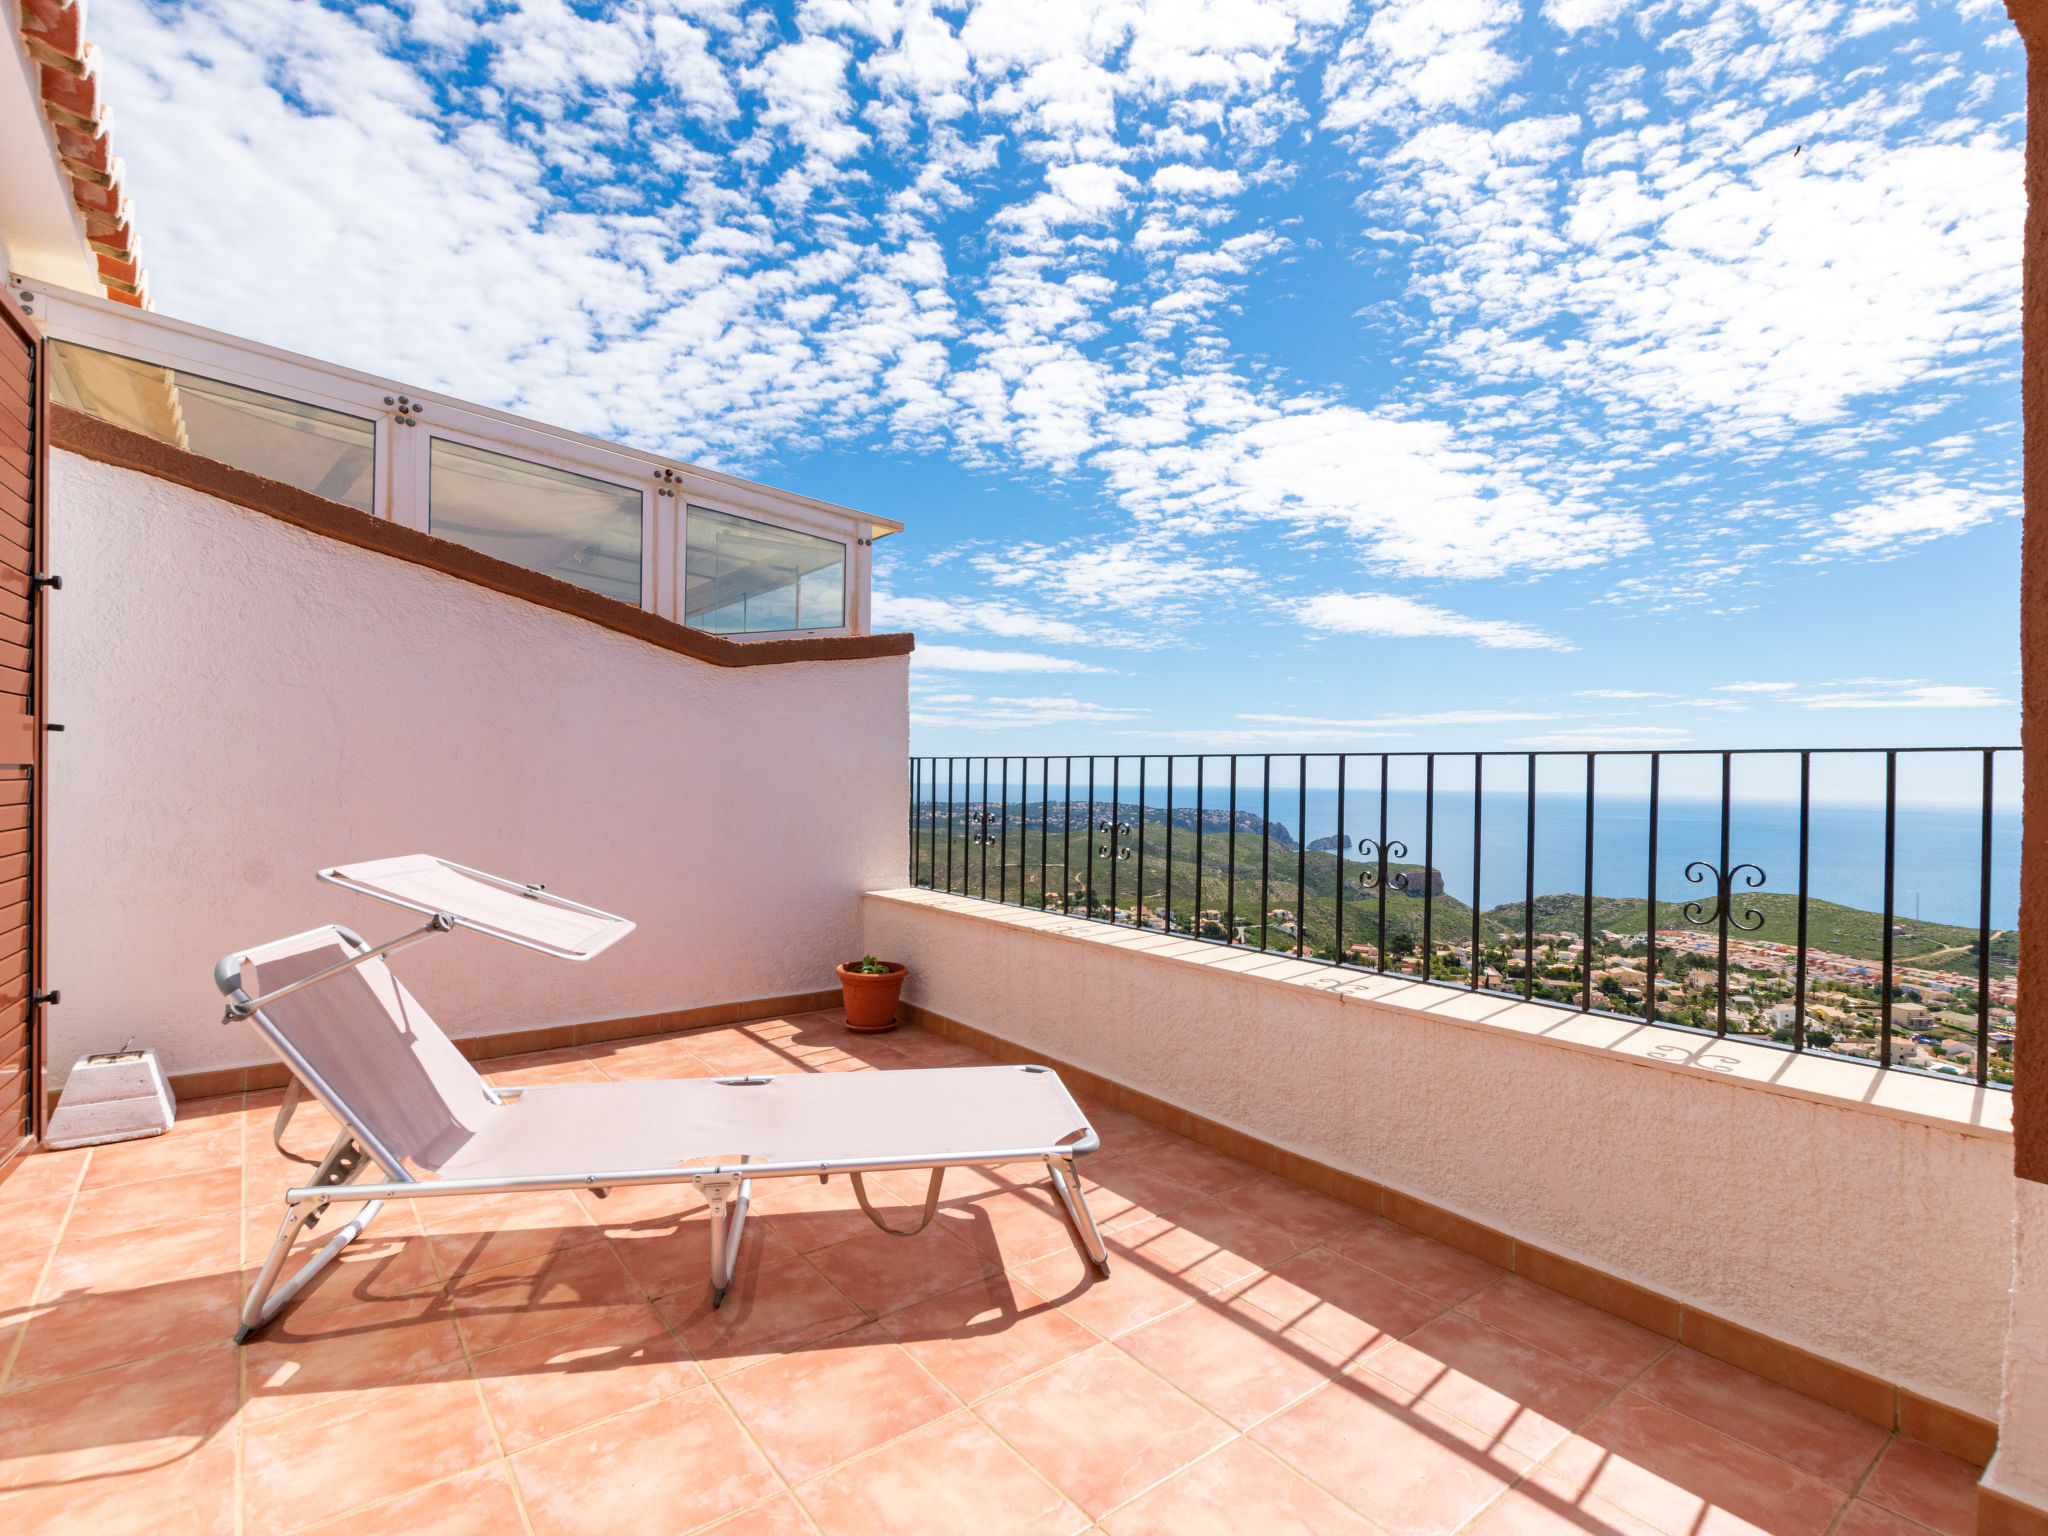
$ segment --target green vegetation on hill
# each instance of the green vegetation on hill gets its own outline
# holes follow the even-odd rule
[[[1219,812],[1198,837],[1193,825],[1168,826],[1156,811],[1138,828],[1133,807],[1125,807],[1124,831],[1061,832],[1057,805],[1050,834],[1041,839],[1036,806],[1000,827],[989,824],[986,843],[922,822],[916,841],[916,882],[1031,905],[1061,906],[1102,916],[1143,907],[1163,915],[1170,906],[1176,931],[1202,932],[1200,912],[1217,912],[1204,936],[1221,938],[1248,928],[1243,942],[1261,943],[1261,915],[1284,911],[1290,918],[1265,918],[1265,946],[1334,958],[1338,955],[1341,881],[1342,948],[1379,944],[1383,930],[1390,953],[1419,950],[1425,903],[1395,888],[1382,895],[1360,879],[1378,875],[1378,865],[1295,846],[1276,822],[1272,840],[1259,836],[1256,819],[1240,815],[1234,841]],[[1812,898],[1808,904],[1808,947],[1876,963],[1884,950],[1882,914]],[[1975,968],[1975,929],[1895,918],[1894,961],[1967,972]],[[1762,914],[1760,927],[1730,936],[1794,945],[1798,935],[1796,895],[1771,891],[1736,892],[1735,915]],[[1429,902],[1433,943],[1469,944],[1474,926],[1471,905],[1447,890]],[[1537,896],[1533,928],[1538,933],[1581,933],[1588,924],[1583,897],[1569,893]],[[1640,933],[1646,927],[1643,898],[1595,897],[1589,923],[1595,932]],[[1480,944],[1519,947],[1526,925],[1519,900],[1479,912]],[[1689,923],[1682,901],[1658,901],[1657,928],[1716,932],[1710,891],[1698,907],[1708,923]],[[1992,935],[1992,974],[2010,976],[2017,962],[2016,934],[2003,930]],[[1390,888],[1404,875],[1420,886],[1421,864],[1409,861],[1387,865]],[[1303,929],[1299,936],[1281,931],[1285,921]],[[1106,856],[1113,842],[1121,857]]]

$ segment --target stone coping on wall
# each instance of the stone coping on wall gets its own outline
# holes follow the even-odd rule
[[[915,643],[910,633],[834,636],[740,642],[695,629],[570,583],[172,445],[54,403],[48,410],[51,447],[82,457],[172,482],[262,514],[314,534],[420,566],[590,622],[681,655],[721,667],[745,667],[803,662],[860,660],[911,654]]]
[[[1657,1070],[1709,1076],[1750,1088],[1911,1120],[1966,1135],[2012,1141],[2012,1095],[1972,1083],[1777,1049],[1738,1037],[1719,1038],[1639,1021],[1574,1011],[1406,977],[1386,976],[1143,929],[1112,925],[921,888],[868,892],[868,899],[941,910],[960,918],[1028,930],[1060,942],[1111,946],[1160,964],[1206,967],[1277,987],[1305,989],[1484,1031],[1495,1031]]]

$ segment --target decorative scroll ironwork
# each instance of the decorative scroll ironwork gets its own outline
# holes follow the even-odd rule
[[[1751,890],[1763,886],[1766,880],[1765,871],[1753,864],[1732,865],[1725,874],[1710,862],[1696,861],[1687,866],[1685,876],[1690,883],[1706,883],[1711,876],[1715,887],[1712,909],[1703,912],[1704,898],[1686,902],[1682,908],[1687,924],[1698,927],[1707,927],[1719,921],[1725,910],[1730,926],[1747,933],[1759,929],[1765,921],[1764,913],[1753,907],[1747,907],[1737,916],[1731,898],[1737,877],[1747,875],[1742,883]]]
[[[1133,855],[1132,849],[1122,843],[1122,839],[1130,837],[1134,830],[1132,825],[1120,822],[1113,818],[1101,818],[1094,824],[1097,831],[1109,834],[1109,841],[1098,845],[1095,851],[1098,857],[1106,859],[1113,858],[1120,861],[1129,861]]]
[[[977,829],[968,835],[968,842],[987,846],[995,846],[1000,834],[1000,813],[983,810],[969,813],[968,820],[971,826]],[[989,831],[990,823],[998,823],[998,830],[994,832]]]
[[[1361,838],[1357,845],[1357,852],[1368,861],[1407,857],[1407,848],[1400,841],[1390,841],[1382,845],[1369,838]],[[1381,876],[1378,870],[1368,869],[1356,878],[1360,888],[1369,893],[1378,891],[1381,887]],[[1386,889],[1405,892],[1408,888],[1409,875],[1405,872],[1396,872],[1386,877]]]

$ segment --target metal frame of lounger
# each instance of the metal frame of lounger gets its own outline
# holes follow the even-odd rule
[[[413,1175],[264,1013],[267,1005],[436,934],[465,927],[564,958],[582,958],[442,911],[419,928],[372,947],[350,929],[333,924],[334,933],[360,953],[252,999],[240,985],[240,950],[215,965],[215,984],[228,999],[225,1022],[247,1019],[256,1026],[293,1075],[272,1132],[280,1153],[283,1134],[306,1091],[312,1093],[343,1127],[305,1185],[287,1189],[285,1216],[266,1262],[243,1307],[235,1342],[244,1343],[270,1321],[370,1225],[386,1201],[587,1189],[601,1196],[621,1186],[690,1184],[709,1205],[712,1302],[719,1308],[732,1282],[754,1179],[848,1174],[862,1207],[883,1231],[891,1231],[871,1209],[862,1181],[863,1174],[923,1168],[932,1172],[922,1223],[899,1236],[922,1230],[935,1210],[944,1168],[1043,1160],[1058,1199],[1072,1221],[1076,1247],[1105,1280],[1109,1273],[1108,1256],[1076,1172],[1075,1158],[1100,1148],[1094,1128],[1062,1144],[875,1158],[697,1165],[566,1175],[421,1180]],[[366,1204],[282,1286],[277,1283],[293,1243],[336,1202]],[[384,1183],[357,1182],[373,1160],[384,1171]],[[738,1076],[709,1080],[738,1087],[767,1081],[760,1077]],[[522,1088],[489,1089],[501,1103],[519,1099]],[[542,889],[485,877],[511,890],[531,895]],[[390,901],[388,895],[341,880],[334,881]],[[1049,1074],[1051,1068],[1027,1065],[1014,1070]],[[548,896],[550,903],[576,907],[562,898]]]

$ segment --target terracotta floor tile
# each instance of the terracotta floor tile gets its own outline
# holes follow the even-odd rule
[[[247,1396],[245,1415],[252,1422],[333,1400],[337,1395],[420,1375],[463,1360],[461,1342],[445,1306],[436,1298],[408,1298],[306,1312],[290,1307],[243,1347]]]
[[[536,1536],[640,1536],[651,1531],[687,1531],[781,1492],[780,1483],[711,1388],[702,1387],[630,1410],[516,1455],[512,1463]]]
[[[78,1187],[89,1160],[89,1149],[31,1153],[10,1162],[0,1179],[0,1204],[11,1205],[19,1202],[71,1195]]]
[[[1087,1096],[1076,1094],[1074,1098],[1101,1140],[1101,1155],[1107,1157],[1131,1155],[1180,1140],[1176,1134],[1156,1124]]]
[[[59,1245],[42,1295],[53,1300],[139,1287],[210,1274],[231,1275],[240,1269],[242,1222],[238,1211],[196,1211],[186,1223],[132,1233],[69,1240]]]
[[[1922,1443],[1901,1436],[1893,1438],[1861,1491],[1860,1498],[1951,1536],[1969,1536],[1975,1529],[1975,1492],[1980,1470]]]
[[[997,1274],[979,1279],[964,1288],[885,1317],[880,1325],[901,1343],[919,1363],[966,1401],[973,1401],[1097,1344],[1099,1338],[1012,1276]]]
[[[893,1051],[902,1055],[915,1067],[927,1068],[988,1066],[994,1064],[991,1058],[965,1045],[913,1028],[899,1028],[887,1037],[886,1043]],[[859,1043],[849,1043],[847,1049],[860,1055],[864,1049]]]
[[[243,1175],[240,1167],[228,1167],[165,1179],[152,1179],[79,1192],[65,1228],[65,1237],[75,1239],[100,1236],[188,1220],[195,1212],[238,1209],[242,1202]]]
[[[1619,1385],[1631,1381],[1672,1347],[1670,1340],[1515,1275],[1507,1275],[1462,1303],[1460,1309],[1503,1331],[1517,1335],[1602,1379]]]
[[[501,1463],[490,1463],[416,1490],[305,1528],[304,1536],[509,1536],[522,1530],[522,1522],[507,1468]]]
[[[1530,1466],[1528,1459],[1490,1441],[1490,1437],[1428,1406],[1402,1407],[1349,1378],[1337,1381],[1252,1432],[1254,1438],[1394,1536],[1444,1536],[1472,1518]]]
[[[1219,1257],[1198,1264],[1198,1270],[1217,1283],[1231,1283],[1256,1270],[1273,1268],[1313,1245],[1308,1240],[1282,1226],[1217,1200],[1203,1199],[1182,1208],[1166,1219]],[[1124,1228],[1120,1234],[1124,1241],[1131,1242],[1136,1228]]]
[[[1100,1346],[983,1400],[975,1412],[1083,1509],[1098,1517],[1133,1498],[1232,1437],[1227,1424],[1112,1347]]]
[[[5,1383],[10,1395],[36,1385],[232,1336],[240,1303],[239,1278],[232,1272],[179,1279],[52,1304],[42,1302],[29,1316],[25,1337]]]
[[[1854,1490],[1885,1445],[1888,1433],[1872,1424],[1689,1349],[1675,1346],[1636,1382],[1632,1390],[1773,1455],[1846,1490]]]
[[[587,1064],[588,1059],[582,1048],[571,1046],[550,1050],[524,1053],[492,1059],[475,1064],[478,1071],[494,1082],[501,1073],[527,1072],[565,1066],[573,1067]]]
[[[873,1316],[884,1315],[959,1288],[1002,1267],[964,1243],[953,1239],[936,1221],[917,1236],[899,1237],[872,1228],[864,1235],[811,1252],[808,1259],[847,1297]]]
[[[703,1382],[704,1374],[651,1306],[634,1306],[606,1312],[565,1329],[473,1357],[473,1368],[507,1453],[568,1432],[599,1419],[691,1388]]]
[[[1834,1536],[1927,1536],[1931,1528],[1858,1498],[1851,1500],[1836,1527]]]
[[[1820,1536],[1847,1499],[1842,1491],[1711,1428],[1631,1394],[1622,1395],[1549,1458],[1545,1467],[1575,1490],[1593,1494],[1663,1531],[1702,1534],[1758,1530],[1774,1536]]]
[[[1033,1190],[1009,1189],[943,1205],[932,1224],[966,1243],[996,1268],[1015,1267],[1074,1246],[1074,1230],[1058,1200],[1042,1182]]]
[[[308,1479],[313,1469],[330,1466],[342,1447],[346,1447],[348,1496],[367,1504],[402,1494],[496,1459],[497,1447],[475,1385],[462,1370],[449,1370],[431,1378],[361,1390],[319,1408],[247,1424],[244,1429],[243,1490],[246,1523],[253,1536],[291,1529],[322,1509],[307,1502],[319,1482]]]
[[[1239,1439],[1179,1474],[1110,1517],[1104,1525],[1115,1536],[1246,1536],[1254,1530],[1261,1536],[1374,1536],[1372,1525],[1259,1446]]]
[[[629,1273],[651,1299],[708,1289],[711,1267],[708,1217],[699,1211],[681,1220],[648,1221],[626,1226],[608,1226],[601,1228]],[[743,1231],[735,1270],[742,1275],[764,1264],[794,1256],[794,1252],[777,1227],[749,1216]]]
[[[1348,1258],[1372,1268],[1448,1305],[1459,1302],[1501,1278],[1504,1272],[1496,1266],[1414,1232],[1384,1218],[1373,1218],[1327,1245]]]
[[[866,1323],[868,1317],[802,1257],[792,1257],[739,1272],[721,1307],[713,1309],[708,1292],[688,1291],[660,1301],[662,1313],[680,1330],[695,1356],[713,1378],[760,1360]]]
[[[224,1427],[236,1411],[238,1370],[233,1347],[224,1341],[0,1397],[0,1488],[105,1475],[113,1471],[160,1466],[191,1453]]]
[[[968,1414],[960,1413],[839,1468],[797,1490],[823,1536],[1056,1536],[1072,1536],[1088,1526],[1087,1517],[1027,1465],[1016,1452]]]
[[[510,1069],[495,1069],[487,1074],[487,1080],[496,1087],[521,1087],[579,1083],[595,1083],[613,1080],[588,1060],[579,1060],[542,1066]]]
[[[1532,1459],[1541,1459],[1612,1396],[1617,1388],[1518,1337],[1496,1330],[1467,1315],[1452,1311],[1414,1333],[1371,1353],[1358,1369],[1386,1382],[1401,1402],[1426,1402]]]
[[[692,1052],[681,1039],[644,1044],[627,1050],[597,1044],[586,1049],[587,1060],[608,1078],[619,1080],[648,1080],[698,1078],[725,1075]]]
[[[763,1219],[794,1251],[807,1252],[877,1232],[860,1208],[848,1178],[842,1175],[823,1185],[813,1178],[781,1178],[756,1182],[750,1222]],[[894,1226],[912,1226],[921,1214],[922,1195],[914,1209],[899,1201],[890,1182],[877,1178],[868,1181],[870,1199],[884,1219]]]
[[[817,1476],[837,1464],[955,1411],[960,1403],[879,1328],[871,1327],[840,1335],[722,1379],[719,1387],[737,1416],[782,1475],[793,1483]]]
[[[1015,1270],[1020,1279],[1078,1323],[1105,1338],[1113,1338],[1189,1304],[1207,1292],[1205,1286],[1138,1261],[1111,1236],[1107,1239],[1112,1273],[1107,1280],[1100,1279],[1090,1264],[1072,1251],[1053,1254]]]
[[[471,1273],[494,1269],[597,1240],[600,1232],[583,1205],[566,1191],[535,1194],[501,1196],[479,1201],[429,1200],[418,1202],[418,1216],[442,1272],[452,1280]]]
[[[1350,1231],[1370,1220],[1370,1213],[1317,1193],[1277,1174],[1263,1174],[1226,1192],[1225,1202],[1295,1234],[1304,1248]]]
[[[1090,1157],[1077,1160],[1077,1169],[1091,1211],[1102,1230],[1168,1215],[1203,1197],[1203,1191],[1133,1157]]]
[[[792,1496],[783,1495],[703,1529],[702,1536],[815,1536],[816,1529]]]
[[[291,1301],[291,1312],[308,1316],[341,1307],[432,1298],[444,1288],[424,1237],[382,1232],[380,1223],[351,1244]],[[327,1222],[296,1244],[282,1273],[288,1279],[331,1235],[331,1223]],[[249,1257],[243,1271],[252,1285],[266,1258],[274,1232],[265,1227],[258,1246],[244,1248]]]
[[[11,1251],[21,1254],[46,1250],[57,1242],[74,1197],[66,1194],[22,1199],[0,1206]]]
[[[230,1121],[185,1135],[153,1137],[95,1147],[82,1183],[83,1190],[94,1191],[136,1181],[238,1168],[243,1157],[241,1127]]]
[[[1297,1331],[1292,1333],[1276,1319],[1245,1302],[1212,1297],[1120,1337],[1118,1346],[1238,1428],[1247,1428],[1311,1392],[1344,1370],[1344,1356]]]
[[[451,1283],[448,1296],[459,1326],[472,1351],[493,1349],[577,1323],[613,1307],[640,1304],[646,1297],[624,1268],[608,1242],[584,1243],[489,1271],[468,1274]]]
[[[1410,1333],[1442,1313],[1444,1304],[1368,1267],[1357,1264],[1323,1247],[1289,1260],[1233,1289],[1233,1293],[1355,1361],[1390,1339]]]
[[[1136,1163],[1210,1196],[1218,1196],[1249,1183],[1265,1170],[1191,1141],[1176,1139],[1147,1149],[1135,1156]]]
[[[11,1328],[33,1301],[51,1257],[49,1250],[39,1249],[0,1260],[0,1330]]]
[[[602,1199],[588,1189],[574,1193],[589,1222],[601,1228],[649,1223],[674,1223],[707,1209],[707,1203],[695,1187],[685,1184],[662,1184],[613,1187]],[[766,1187],[766,1180],[755,1191]]]
[[[801,1064],[789,1054],[779,1051],[765,1043],[749,1039],[741,1039],[728,1042],[706,1042],[692,1045],[692,1053],[713,1069],[717,1075],[732,1076],[797,1070]]]
[[[1539,1466],[1498,1500],[1468,1528],[1467,1536],[1672,1536],[1594,1495],[1577,1489]]]
[[[130,1471],[100,1472],[71,1481],[53,1483],[0,1497],[0,1528],[11,1532],[88,1533],[92,1536],[230,1536],[236,1529],[235,1445],[232,1433],[224,1428],[192,1450],[168,1453],[156,1464]]]

